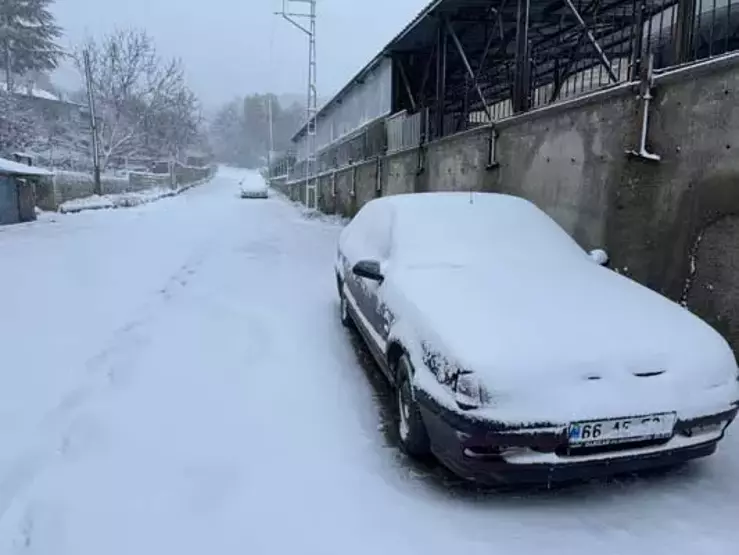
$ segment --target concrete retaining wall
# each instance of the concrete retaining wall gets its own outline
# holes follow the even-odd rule
[[[616,269],[678,301],[686,295],[690,308],[726,332],[727,326],[719,324],[719,313],[739,315],[739,296],[727,293],[739,289],[739,276],[729,270],[712,272],[710,289],[690,271],[692,254],[699,276],[703,268],[716,267],[716,257],[739,257],[739,225],[720,233],[722,248],[696,248],[697,239],[717,220],[739,214],[739,61],[736,55],[658,76],[648,132],[648,149],[662,156],[662,162],[651,162],[625,155],[638,144],[641,105],[634,86],[624,86],[518,116],[498,123],[497,167],[488,167],[490,128],[477,129],[381,159],[380,188],[377,192],[377,159],[335,172],[336,194],[330,199],[324,198],[330,187],[321,185],[320,209],[350,216],[375,196],[414,192],[451,190],[504,192],[526,197],[546,211],[585,248],[607,248]],[[290,197],[302,197],[303,184],[282,185]],[[705,288],[700,294],[690,290],[692,286]],[[739,349],[739,331],[733,345]]]

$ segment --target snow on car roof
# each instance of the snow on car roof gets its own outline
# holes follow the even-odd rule
[[[455,219],[464,219],[477,216],[484,216],[487,221],[494,216],[508,218],[513,210],[518,213],[538,213],[541,217],[541,211],[532,203],[524,198],[500,193],[440,192],[404,194],[384,197],[371,202],[386,204],[393,207],[395,213],[402,216],[424,217],[423,215],[438,217],[442,217],[446,220]]]
[[[394,215],[394,250],[402,259],[420,263],[438,261],[441,257],[469,261],[470,257],[477,258],[482,252],[509,253],[525,253],[545,257],[574,255],[583,256],[584,252],[566,232],[541,210],[528,200],[516,196],[494,193],[477,193],[446,192],[409,194],[386,197],[372,201],[390,207]]]

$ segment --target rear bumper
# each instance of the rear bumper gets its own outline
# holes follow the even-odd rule
[[[444,408],[422,392],[416,393],[435,456],[458,476],[483,484],[504,484],[549,483],[603,477],[674,465],[713,454],[727,427],[737,416],[737,406],[728,407],[726,411],[692,420],[678,422],[673,438],[661,442],[597,451],[575,453],[568,451],[566,425],[539,424],[536,428],[510,428],[501,423],[467,419],[462,415]]]
[[[248,199],[264,199],[268,198],[268,191],[241,191],[241,198]]]

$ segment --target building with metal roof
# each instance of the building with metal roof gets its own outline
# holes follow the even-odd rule
[[[653,56],[656,70],[738,49],[736,34],[739,14],[731,14],[730,0],[717,0],[710,7],[694,0],[434,0],[319,110],[316,118],[317,148],[320,152],[361,132],[368,124],[399,114],[417,119],[410,127],[411,143],[420,135],[430,140],[598,89],[637,79],[648,54]],[[298,161],[307,157],[306,123],[293,137]],[[408,135],[408,121],[398,122],[396,136]],[[395,140],[401,148],[406,142]]]

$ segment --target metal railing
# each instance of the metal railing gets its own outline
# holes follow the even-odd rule
[[[632,2],[617,0],[592,3],[587,0],[563,0],[562,7],[571,4],[572,9],[560,8],[558,21],[548,24],[544,32],[531,33],[526,54],[525,101],[514,103],[513,92],[514,75],[510,63],[490,67],[483,80],[484,93],[488,100],[488,111],[478,105],[467,112],[445,106],[443,117],[432,110],[430,136],[432,140],[470,128],[507,118],[519,113],[549,105],[624,83],[638,80],[641,67],[649,57],[653,57],[655,74],[739,50],[739,0],[636,0]],[[455,91],[458,99],[475,97],[472,91]],[[572,16],[575,12],[582,18],[580,25]]]
[[[449,89],[444,103],[428,100],[432,103],[412,113],[402,111],[368,124],[341,141],[319,152],[317,172],[324,173],[386,154],[417,147],[425,142],[494,122],[531,110],[639,79],[646,60],[653,59],[655,74],[739,50],[739,0],[600,0],[562,0],[553,4],[547,21],[528,22],[528,44],[521,47],[522,70],[514,66],[517,60],[496,58],[474,82],[468,80],[463,89]],[[305,163],[292,160],[288,172],[290,181],[305,178]],[[487,103],[475,102],[480,95]],[[478,80],[480,91],[473,90]]]
[[[423,109],[410,115],[405,110],[386,118],[385,123],[387,138],[387,152],[392,153],[412,148],[416,148],[421,144],[428,116],[428,109]]]

